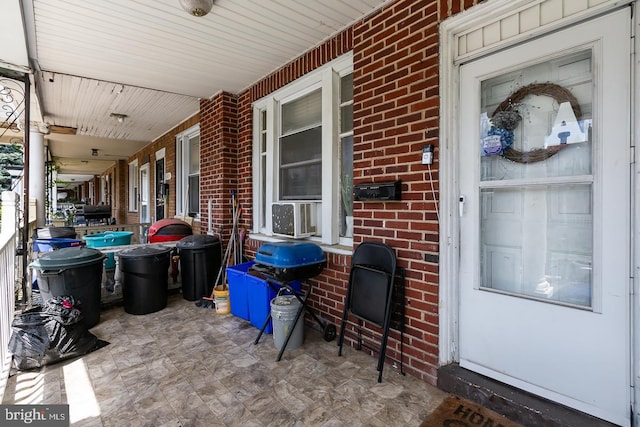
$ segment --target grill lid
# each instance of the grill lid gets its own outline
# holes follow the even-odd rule
[[[193,234],[191,226],[187,223],[183,221],[176,219],[163,219],[156,222],[149,227],[148,233],[149,237],[156,236],[166,236],[170,235],[175,236],[185,236]]]
[[[255,260],[256,262],[267,266],[279,268],[296,268],[326,263],[325,257],[321,248],[316,244],[309,242],[290,242],[276,242],[263,244],[258,250]]]

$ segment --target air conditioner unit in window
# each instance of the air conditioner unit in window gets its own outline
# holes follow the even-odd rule
[[[272,204],[272,232],[277,235],[284,236],[296,239],[308,237],[316,234],[316,203],[312,202],[277,202]]]

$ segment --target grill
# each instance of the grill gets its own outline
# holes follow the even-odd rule
[[[274,291],[279,292],[284,288],[298,299],[301,304],[300,308],[293,323],[295,325],[305,309],[311,314],[324,332],[324,340],[330,341],[336,338],[336,329],[334,325],[324,322],[307,306],[306,302],[312,290],[312,284],[308,283],[308,289],[306,293],[298,292],[287,284],[293,281],[304,281],[320,274],[327,264],[323,251],[318,245],[308,242],[276,242],[263,244],[256,253],[255,264],[250,268],[255,274],[262,277]],[[294,328],[290,328],[278,355],[277,362],[281,359]],[[270,313],[254,343],[258,343],[271,317]]]
[[[316,276],[321,273],[326,265],[326,260],[323,251],[318,245],[307,242],[279,242],[275,243],[267,243],[262,245],[257,252],[253,269],[277,282],[303,281]]]
[[[191,226],[186,222],[176,219],[163,219],[156,222],[149,227],[148,234],[148,241],[151,243],[178,241],[185,237],[193,234]]]

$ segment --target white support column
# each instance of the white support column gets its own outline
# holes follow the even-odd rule
[[[44,138],[44,134],[33,128],[30,132],[29,167],[29,192],[30,198],[36,198],[36,227],[44,227],[46,219],[45,206],[45,161]]]

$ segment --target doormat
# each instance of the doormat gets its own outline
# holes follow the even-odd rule
[[[470,401],[451,395],[444,400],[428,418],[423,421],[420,427],[464,427],[481,426],[504,427],[522,427],[522,426],[493,411],[482,407]]]

